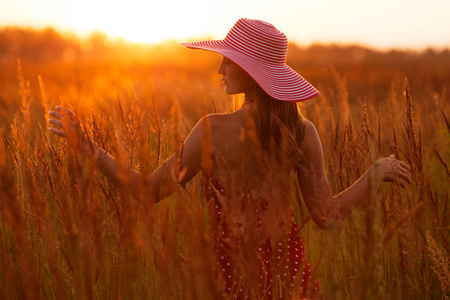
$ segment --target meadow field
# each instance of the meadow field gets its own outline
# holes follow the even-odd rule
[[[176,149],[201,117],[211,112],[231,112],[238,107],[239,98],[225,96],[217,69],[221,56],[188,50],[170,41],[157,45],[130,44],[125,41],[109,41],[100,32],[84,40],[62,35],[51,29],[38,31],[16,28],[0,29],[0,229],[0,299],[222,299],[222,292],[214,279],[214,263],[208,226],[208,214],[200,176],[195,177],[189,184],[161,203],[136,203],[125,189],[112,186],[90,160],[81,155],[79,150],[47,131],[48,111],[58,104],[70,108],[79,116],[92,139],[122,162],[146,174],[150,173]],[[327,174],[335,194],[354,183],[376,159],[394,154],[412,167],[412,183],[404,190],[397,183],[384,184],[372,193],[340,226],[322,231],[311,221],[298,189],[291,191],[295,222],[303,226],[300,232],[310,260],[319,277],[327,299],[450,299],[450,50],[409,51],[403,50],[379,51],[354,45],[321,45],[301,46],[290,44],[287,62],[321,91],[321,96],[303,103],[304,115],[316,125],[322,141]]]

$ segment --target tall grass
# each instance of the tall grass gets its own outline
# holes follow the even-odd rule
[[[127,165],[148,175],[177,148],[199,118],[206,113],[231,111],[236,105],[220,92],[221,87],[212,80],[214,59],[204,62],[198,72],[199,60],[190,64],[186,61],[171,64],[166,74],[155,67],[91,65],[92,70],[84,66],[66,65],[66,78],[59,78],[63,67],[18,62],[16,71],[9,73],[17,79],[6,87],[18,92],[5,100],[14,109],[14,117],[2,131],[0,147],[0,299],[219,299],[224,296],[214,274],[215,264],[208,227],[208,213],[199,175],[161,204],[135,203],[125,186],[119,188],[111,185],[95,167],[95,159],[82,156],[76,143],[69,143],[49,134],[45,129],[46,111],[58,103],[72,108],[83,121],[85,131],[100,145]],[[309,257],[328,299],[446,299],[450,296],[449,195],[450,133],[448,96],[441,90],[411,84],[404,78],[391,74],[373,73],[390,84],[383,96],[369,91],[387,87],[379,83],[350,81],[337,69],[325,66],[321,76],[307,69],[322,93],[321,97],[304,103],[305,114],[317,127],[322,140],[328,177],[335,194],[349,186],[377,159],[392,153],[412,166],[412,184],[403,190],[396,181],[376,190],[337,228],[321,232],[309,219],[298,189],[293,189],[292,198],[296,223],[304,225],[300,233],[306,245]],[[369,93],[360,97],[349,91],[351,84]]]

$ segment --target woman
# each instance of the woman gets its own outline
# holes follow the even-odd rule
[[[222,287],[227,295],[238,298],[271,298],[275,296],[281,298],[299,297],[322,298],[319,282],[313,272],[304,252],[304,246],[293,221],[289,201],[293,175],[297,177],[303,198],[312,218],[320,228],[327,228],[343,219],[375,188],[383,181],[398,181],[404,188],[410,181],[409,166],[392,156],[378,160],[361,178],[340,194],[333,196],[325,173],[321,142],[313,124],[302,116],[296,103],[315,97],[320,92],[285,64],[288,43],[286,37],[271,24],[258,20],[240,19],[232,28],[224,40],[183,43],[187,48],[207,50],[224,55],[218,71],[222,76],[226,94],[245,94],[244,103],[240,110],[227,114],[211,114],[201,119],[186,139],[178,152],[174,154],[148,177],[129,169],[126,177],[120,174],[121,169],[113,158],[77,129],[78,120],[73,113],[60,107],[49,113],[54,118],[48,121],[54,125],[49,131],[66,138],[81,138],[85,147],[95,153],[99,169],[114,183],[121,184],[126,180],[135,199],[142,201],[151,198],[158,202],[173,193],[178,184],[184,185],[199,172],[203,173],[205,192],[208,202],[212,237],[217,256],[218,285]]]

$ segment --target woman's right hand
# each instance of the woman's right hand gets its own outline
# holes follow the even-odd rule
[[[59,106],[55,106],[56,111],[51,110],[49,113],[52,118],[49,118],[48,121],[54,127],[49,127],[49,131],[55,134],[68,140],[74,147],[78,147],[84,151],[88,148],[90,139],[86,135],[81,126],[81,123],[79,119],[71,110]]]

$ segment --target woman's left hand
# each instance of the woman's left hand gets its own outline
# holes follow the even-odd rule
[[[404,162],[399,160],[393,155],[383,158],[378,160],[374,165],[377,169],[377,173],[381,175],[382,181],[387,182],[394,182],[397,177],[399,185],[405,189],[407,185],[411,183],[410,175],[411,167]]]

